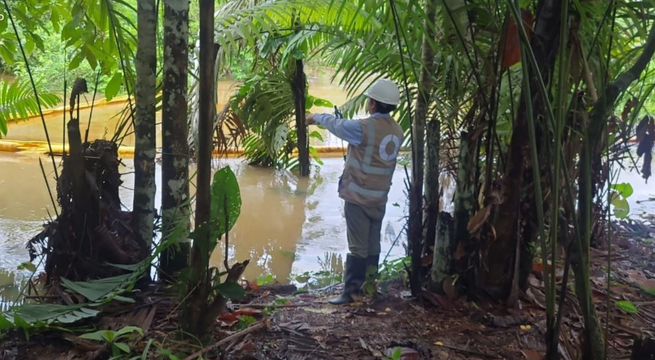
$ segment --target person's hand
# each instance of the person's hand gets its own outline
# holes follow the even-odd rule
[[[306,121],[307,125],[312,125],[316,124],[316,120],[314,119],[314,115],[309,113],[307,113],[306,116]]]

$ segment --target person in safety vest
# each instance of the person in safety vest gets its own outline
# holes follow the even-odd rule
[[[396,84],[386,79],[380,79],[373,83],[364,94],[367,98],[366,107],[370,117],[354,120],[337,118],[331,114],[307,114],[307,123],[322,125],[334,135],[348,142],[348,147],[345,166],[339,181],[338,194],[345,202],[345,213],[349,251],[346,262],[344,278],[345,287],[343,293],[338,297],[328,301],[332,304],[338,305],[354,302],[353,295],[359,295],[366,276],[367,268],[377,274],[378,269],[382,221],[385,215],[387,199],[396,165],[398,155],[403,139],[403,129],[389,114],[395,110],[400,100],[399,90]]]

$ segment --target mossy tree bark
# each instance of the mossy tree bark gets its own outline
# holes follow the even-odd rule
[[[155,211],[154,207],[156,191],[155,178],[155,167],[156,141],[155,113],[156,71],[157,62],[156,51],[156,28],[157,20],[155,0],[140,0],[138,4],[138,47],[136,57],[137,82],[136,86],[135,151],[134,159],[135,175],[132,227],[138,242],[142,244],[144,249],[149,249],[153,237],[154,217]]]
[[[160,279],[172,280],[175,273],[188,266],[189,246],[188,238],[190,221],[189,186],[189,152],[187,118],[187,102],[189,15],[189,2],[184,0],[164,0],[164,44],[163,67],[162,141],[162,240],[177,243],[162,253]]]

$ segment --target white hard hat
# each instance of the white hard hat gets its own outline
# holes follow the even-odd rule
[[[364,95],[372,99],[385,104],[397,106],[400,101],[400,97],[399,90],[396,84],[390,80],[386,79],[377,79],[364,93]]]

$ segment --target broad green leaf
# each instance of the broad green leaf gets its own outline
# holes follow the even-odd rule
[[[241,199],[239,185],[235,175],[228,165],[214,173],[213,182],[211,188],[211,220],[215,225],[211,231],[212,239],[216,239],[230,231],[236,222],[240,214],[241,206]]]
[[[635,314],[639,311],[635,305],[628,301],[616,301],[615,303],[618,308],[630,314]]]
[[[629,204],[626,199],[622,198],[614,198],[611,203],[613,206],[614,214],[617,218],[622,219],[626,218],[629,214],[630,208]]]
[[[612,183],[611,188],[617,191],[622,197],[627,199],[629,197],[634,193],[633,189],[630,183],[621,183],[619,184],[613,184]]]
[[[219,284],[215,289],[223,296],[230,299],[241,299],[245,297],[245,291],[242,286],[236,283],[230,282],[226,282]]]
[[[91,301],[96,301],[118,290],[128,282],[133,274],[126,274],[108,278],[107,278],[85,282],[74,282],[64,278],[62,278],[62,285],[67,288],[82,295]]]
[[[68,70],[72,70],[77,69],[84,58],[84,53],[82,52],[78,52],[73,58],[70,62],[69,65]]]
[[[306,97],[305,105],[305,109],[308,110],[312,108],[316,99],[314,96],[307,94]]]
[[[84,339],[100,341],[109,341],[113,338],[112,334],[110,334],[114,332],[110,330],[99,330],[94,332],[90,333],[83,334],[79,336],[80,338]]]
[[[40,322],[50,323],[55,321],[62,322],[61,320],[68,321],[74,320],[77,321],[82,319],[96,316],[99,312],[99,311],[83,307],[82,305],[71,305],[71,306],[55,304],[25,304],[13,309],[14,313],[29,324]]]
[[[272,134],[272,138],[270,148],[271,153],[276,154],[279,152],[282,147],[286,144],[288,137],[289,128],[287,124],[281,124],[274,130],[276,131]]]
[[[136,326],[126,326],[117,331],[116,332],[116,337],[120,337],[119,336],[136,332],[140,335],[143,336],[143,331],[140,327]]]
[[[310,276],[307,276],[299,275],[295,277],[295,280],[300,283],[305,283],[310,280]]]
[[[324,141],[322,136],[318,131],[314,130],[309,135],[310,138],[314,138],[322,142]]]
[[[334,106],[333,103],[328,100],[319,98],[315,98],[313,105],[317,106],[318,107],[327,107],[331,108]]]
[[[35,45],[34,41],[29,37],[27,37],[26,36],[25,41],[24,49],[27,54],[31,54],[34,49]]]
[[[117,95],[121,88],[122,84],[122,73],[121,71],[117,71],[106,85],[105,96],[107,101],[109,101]]]
[[[11,329],[15,327],[13,323],[7,319],[4,315],[4,313],[0,313],[0,331],[8,330]]]
[[[32,272],[36,271],[36,266],[32,263],[28,261],[29,262],[24,262],[20,264],[17,268],[19,270],[28,270]]]
[[[24,333],[27,340],[29,340],[29,330],[31,327],[28,322],[26,322],[17,312],[15,313],[14,314],[14,323],[18,328],[22,329]]]
[[[122,351],[126,353],[130,353],[130,349],[128,345],[124,343],[120,342],[117,342],[112,344]]]
[[[113,300],[120,301],[128,303],[135,303],[135,300],[131,298],[126,297],[117,295],[113,297]]]

